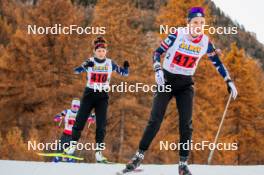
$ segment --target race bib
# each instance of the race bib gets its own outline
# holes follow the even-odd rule
[[[102,73],[92,72],[91,74],[90,83],[105,83],[107,81],[108,73]]]
[[[176,51],[176,52],[172,60],[172,63],[185,68],[193,68],[196,64],[197,59],[198,61],[198,57],[187,55]]]

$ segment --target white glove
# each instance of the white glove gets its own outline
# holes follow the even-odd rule
[[[164,75],[163,71],[162,70],[158,70],[157,72],[156,70],[155,77],[156,83],[160,86],[164,85],[165,84]]]
[[[64,148],[64,153],[68,155],[73,155],[75,151],[77,144],[77,142],[75,141],[71,141],[70,144],[70,146],[65,149]]]
[[[228,92],[232,94],[233,99],[235,99],[236,98],[238,93],[236,88],[234,84],[231,80],[227,80],[226,82],[227,84]]]

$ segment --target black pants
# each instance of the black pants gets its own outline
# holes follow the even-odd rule
[[[93,108],[95,109],[96,121],[96,142],[98,145],[104,142],[107,113],[108,104],[108,100],[109,98],[108,93],[104,92],[105,91],[101,92],[97,91],[95,93],[93,89],[86,87],[81,100],[80,108],[77,114],[75,123],[73,127],[72,140],[77,141],[78,141],[81,136],[81,133],[91,112]]]
[[[144,133],[139,145],[139,149],[144,151],[148,149],[152,141],[156,135],[159,130],[161,124],[168,104],[172,97],[176,98],[177,105],[179,116],[179,123],[180,143],[186,143],[191,140],[192,134],[192,116],[193,98],[194,92],[192,84],[194,84],[191,76],[180,75],[176,74],[172,74],[164,70],[164,74],[166,82],[166,85],[171,85],[172,91],[170,92],[159,92],[155,93],[152,108],[151,115],[146,128],[145,129]],[[184,150],[183,147],[180,147],[179,154],[184,157],[188,157],[189,154],[189,150]]]
[[[69,146],[70,144],[71,139],[72,141],[72,136],[67,134],[63,133],[60,139],[60,143],[62,144],[58,145],[57,150],[56,152],[60,153],[64,151],[63,150]]]

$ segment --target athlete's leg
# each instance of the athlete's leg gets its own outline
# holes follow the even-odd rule
[[[67,134],[63,133],[60,139],[60,143],[57,148],[57,152],[59,153],[63,152],[64,149],[67,148],[70,144],[71,139],[72,141],[72,136]]]
[[[93,92],[93,90],[88,88],[85,88],[82,99],[81,98],[80,108],[77,114],[75,123],[72,129],[72,140],[74,141],[78,141],[81,135],[81,133],[86,123],[87,119],[89,116],[93,107],[94,107],[94,100],[92,95],[91,95]]]
[[[170,92],[156,92],[154,96],[151,114],[150,118],[146,127],[143,135],[140,142],[139,146],[139,150],[145,151],[146,150],[150,147],[149,146],[159,130],[161,124],[165,113],[166,111],[167,106],[169,102],[172,97],[172,93]]]
[[[102,148],[102,146],[99,146],[100,144],[104,143],[104,140],[106,131],[105,127],[106,128],[107,113],[108,103],[108,94],[104,92],[101,93],[99,97],[101,98],[97,100],[95,106],[96,124],[96,137],[95,135],[96,143],[98,144],[99,148]]]
[[[193,132],[192,125],[192,117],[193,103],[193,99],[194,91],[192,86],[190,86],[182,90],[177,92],[176,97],[177,106],[179,114],[179,125],[180,141],[181,145],[179,153],[181,157],[188,157],[189,153],[189,150],[184,150],[182,144],[186,143],[189,141],[191,141],[192,135],[192,130]]]

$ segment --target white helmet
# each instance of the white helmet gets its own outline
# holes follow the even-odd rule
[[[78,98],[74,98],[72,101],[71,105],[72,107],[77,106],[81,107],[80,106],[80,100]]]

